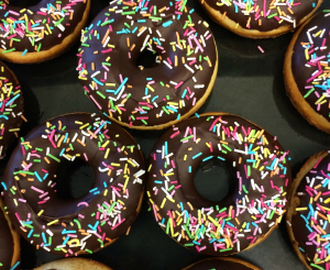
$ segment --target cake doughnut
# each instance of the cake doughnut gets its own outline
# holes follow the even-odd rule
[[[212,89],[217,73],[217,51],[214,38],[208,25],[194,10],[186,6],[186,1],[172,1],[155,0],[151,1],[113,1],[92,21],[91,25],[84,30],[81,39],[81,46],[78,53],[78,66],[79,78],[83,86],[85,94],[91,99],[99,110],[113,120],[127,127],[138,129],[162,129],[188,117],[195,112],[205,101]]]
[[[11,269],[12,270],[20,269],[20,239],[19,235],[13,227],[10,221],[4,212],[3,205],[2,201],[0,199],[0,244],[1,242],[0,249],[0,269],[3,270]]]
[[[2,185],[4,186],[4,200],[9,216],[18,232],[29,242],[38,248],[54,254],[68,256],[94,252],[110,244],[124,233],[128,232],[140,209],[144,188],[144,160],[140,150],[134,139],[121,127],[96,114],[82,113],[73,113],[56,117],[33,129],[15,149],[6,168]],[[63,198],[55,193],[61,191],[57,189],[56,173],[59,165],[65,161],[73,162],[76,158],[82,160],[93,168],[95,177],[90,190],[78,198]]]
[[[69,258],[61,259],[54,261],[46,263],[34,269],[35,270],[112,270],[109,267],[97,261],[90,259],[88,259],[77,257],[73,258]]]
[[[228,257],[217,257],[215,258],[211,258],[202,260],[192,264],[181,270],[211,270],[209,269],[216,270],[260,270],[259,268],[247,262],[236,258]]]
[[[0,58],[11,62],[20,63],[36,63],[46,61],[59,55],[69,48],[79,37],[81,30],[85,25],[88,17],[90,6],[90,0],[41,0],[37,5],[26,7],[18,7],[10,5],[10,1],[0,1],[0,16],[2,19],[0,23]]]
[[[329,86],[328,71],[328,65],[327,58],[330,51],[330,12],[323,11],[317,14],[297,31],[291,41],[286,53],[284,65],[284,78],[287,94],[293,104],[298,111],[308,122],[324,132],[330,133],[330,114],[329,103],[330,99],[328,93]]]
[[[20,85],[16,77],[12,71],[2,62],[0,62],[0,159],[4,157],[8,147],[18,135],[23,119],[25,120],[23,115],[24,105],[24,101]]]
[[[329,219],[330,208],[327,206],[330,199],[329,177],[330,167],[330,161],[329,150],[325,150],[310,157],[301,168],[292,184],[289,196],[289,200],[286,218],[288,232],[295,251],[300,259],[308,269],[312,270],[326,269],[330,269],[330,252],[328,248],[330,241],[328,236],[330,232]]]
[[[164,231],[177,242],[185,247],[205,254],[217,256],[225,256],[249,249],[264,240],[277,226],[285,212],[286,196],[291,176],[287,153],[276,138],[260,127],[236,115],[216,112],[203,114],[195,118],[191,118],[174,126],[162,135],[151,152],[147,188],[147,193],[152,211],[157,222]],[[233,166],[237,178],[234,192],[222,200],[214,202],[203,198],[194,186],[193,178],[198,166],[212,158],[219,159]]]
[[[235,33],[248,38],[269,38],[278,36],[293,30],[309,18],[319,7],[322,3],[323,0],[315,0],[303,1],[299,0],[287,1],[260,0],[242,1],[235,1],[231,0],[227,1],[219,0],[199,0],[202,6],[210,17],[217,23]]]

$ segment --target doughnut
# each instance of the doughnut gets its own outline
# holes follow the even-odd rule
[[[226,257],[215,257],[217,258],[212,258],[201,260],[197,262],[190,265],[182,270],[211,270],[209,269],[216,270],[260,270],[260,269],[250,263],[247,262],[236,258]]]
[[[147,194],[150,206],[157,223],[168,235],[178,243],[187,248],[204,254],[216,256],[225,256],[246,250],[256,245],[262,241],[277,227],[285,211],[286,197],[291,175],[291,171],[288,161],[288,152],[284,150],[276,138],[260,127],[238,116],[227,113],[216,112],[203,114],[175,125],[161,136],[151,153],[148,170]],[[222,200],[218,201],[210,201],[201,196],[194,185],[193,179],[199,165],[214,158],[228,163],[235,171],[236,180],[235,191]]]
[[[330,253],[329,248],[330,240],[328,236],[330,232],[329,219],[330,208],[327,206],[330,199],[329,175],[330,169],[330,161],[329,150],[324,150],[310,157],[301,168],[293,182],[289,195],[289,199],[286,219],[288,232],[295,251],[300,259],[308,269],[312,270],[326,269],[330,269]]]
[[[35,270],[112,270],[109,267],[97,261],[90,259],[86,259],[78,257],[74,257],[76,258],[69,258],[61,259],[54,261],[46,263],[34,269]]]
[[[330,133],[330,114],[329,103],[330,99],[327,93],[329,88],[328,83],[328,66],[327,58],[330,51],[330,12],[323,11],[317,14],[297,31],[291,41],[286,53],[284,65],[284,78],[287,94],[292,103],[298,111],[308,122],[326,133]]]
[[[140,209],[144,188],[144,160],[140,150],[134,139],[121,127],[98,115],[86,113],[73,113],[56,117],[33,129],[14,150],[6,168],[2,185],[4,186],[4,201],[10,218],[14,226],[24,238],[38,249],[42,249],[50,253],[68,256],[94,252],[109,245],[124,233],[128,232]],[[60,164],[65,161],[73,162],[77,157],[92,167],[95,175],[93,184],[87,193],[77,198],[63,198],[56,194],[57,190],[56,172]]]
[[[8,147],[18,135],[23,119],[25,119],[23,115],[24,105],[24,101],[20,85],[15,75],[4,63],[0,62],[0,159],[4,157]]]
[[[90,4],[90,0],[41,0],[37,5],[26,7],[18,7],[10,5],[10,1],[0,1],[0,16],[2,19],[0,23],[0,58],[11,62],[20,63],[36,63],[45,61],[53,58],[59,55],[69,48],[79,38],[81,30],[85,25],[88,18]]]
[[[249,38],[267,38],[276,37],[291,31],[308,19],[319,7],[322,3],[323,0],[312,0],[304,1],[300,0],[284,1],[263,0],[237,1],[230,0],[226,1],[220,0],[199,0],[202,6],[210,17],[213,20],[220,25],[241,36]]]
[[[100,111],[105,115],[124,126],[137,129],[164,129],[194,113],[205,101],[212,89],[217,73],[217,50],[213,36],[207,22],[203,21],[194,10],[186,6],[186,1],[172,1],[154,0],[152,1],[113,1],[92,21],[91,25],[84,30],[81,37],[81,46],[78,52],[78,75],[85,93]]]
[[[1,242],[0,249],[0,269],[6,270],[8,269],[12,270],[16,269],[20,269],[20,239],[19,235],[13,227],[10,221],[6,215],[3,208],[3,204],[0,199],[0,244]]]

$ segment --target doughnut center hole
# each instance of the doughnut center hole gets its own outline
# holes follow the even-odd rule
[[[214,202],[219,202],[225,199],[234,192],[236,185],[235,176],[233,168],[226,162],[215,157],[199,164],[199,166],[194,176],[194,184],[196,189],[200,196],[207,200]]]
[[[72,162],[67,160],[62,161],[56,171],[56,178],[54,179],[56,183],[55,189],[57,190],[57,194],[60,198],[69,199],[76,199],[81,197],[87,194],[92,187],[94,182],[95,177],[93,168],[81,159],[77,158]]]
[[[156,67],[158,63],[157,64],[158,54],[154,51],[152,51],[148,49],[144,49],[137,58],[136,62],[136,66],[141,69],[150,68]]]
[[[17,7],[21,7],[24,8],[33,6],[38,4],[43,0],[10,0],[10,5]]]

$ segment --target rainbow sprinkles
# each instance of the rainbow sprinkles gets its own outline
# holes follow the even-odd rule
[[[72,34],[80,21],[81,21],[88,2],[87,0],[54,0],[48,1],[42,0],[37,5],[25,8],[18,7],[10,5],[10,1],[4,0],[0,0],[0,58],[11,59],[11,53],[24,60],[23,56],[33,53],[50,50],[53,46],[61,44],[65,38]]]
[[[163,128],[192,114],[202,105],[212,88],[217,69],[217,55],[213,37],[207,23],[200,18],[193,9],[186,7],[186,1],[181,0],[171,1],[148,1],[112,1],[108,7],[103,10],[83,32],[81,39],[81,46],[78,54],[79,62],[78,66],[79,76],[85,93],[103,114],[126,126],[136,128]],[[149,53],[149,58],[155,57],[150,66],[138,63],[141,56]]]
[[[23,109],[24,109],[22,92],[21,91],[21,87],[16,78],[13,74],[4,64],[0,62],[0,158],[4,157],[7,148],[14,139],[16,137],[18,137],[22,120],[26,120],[23,115]]]
[[[15,150],[7,168],[5,180],[1,183],[4,189],[3,195],[7,211],[13,223],[26,240],[37,247],[52,253],[70,256],[85,253],[92,253],[106,246],[128,230],[135,219],[139,210],[143,190],[144,168],[144,161],[138,146],[130,135],[119,126],[108,121],[102,117],[85,113],[63,115],[51,120],[33,130],[21,143]],[[72,162],[77,158],[81,159],[94,168],[95,179],[89,191],[79,198],[63,199],[57,193],[56,171],[59,165],[66,160]]]
[[[220,12],[219,16],[223,19],[227,16],[230,19],[236,23],[236,28],[239,26],[246,29],[255,29],[261,31],[270,31],[284,25],[292,27],[291,29],[296,28],[305,18],[308,15],[317,8],[320,2],[319,0],[313,0],[309,1],[303,0],[293,0],[289,1],[283,0],[256,0],[246,1],[224,0],[199,0],[202,4],[206,3],[214,9]]]
[[[306,162],[302,169],[298,174],[297,178],[294,183],[290,198],[290,211],[288,211],[287,224],[294,247],[298,255],[309,269],[318,270],[330,270],[330,237],[329,239],[330,231],[329,221],[330,219],[330,208],[328,204],[330,201],[330,162],[329,149],[316,155]]]
[[[189,119],[178,124],[164,134],[157,143],[150,156],[149,176],[147,190],[150,205],[156,220],[162,229],[170,236],[185,247],[210,255],[223,256],[240,252],[260,242],[276,227],[285,211],[287,190],[291,179],[290,167],[288,163],[288,152],[283,150],[277,139],[264,130],[244,119],[234,115],[217,113],[209,113],[193,119]],[[218,202],[211,202],[201,197],[194,187],[193,180],[194,174],[200,164],[213,158],[219,159],[233,165],[238,182],[234,194],[229,194],[225,200]]]

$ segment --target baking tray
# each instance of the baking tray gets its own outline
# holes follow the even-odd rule
[[[296,110],[287,98],[284,86],[282,70],[285,52],[292,36],[290,33],[274,39],[252,40],[238,36],[212,22],[201,8],[197,0],[189,0],[188,4],[196,10],[202,18],[208,21],[216,39],[219,55],[219,69],[213,91],[198,113],[220,111],[236,114],[252,121],[277,136],[284,148],[289,150],[293,175],[295,175],[305,161],[312,155],[330,146],[330,136],[308,124]],[[32,127],[48,119],[65,113],[76,112],[98,112],[94,105],[83,93],[76,69],[77,62],[76,55],[79,44],[78,43],[60,57],[44,63],[32,65],[22,65],[6,63],[14,71],[21,83],[26,101],[25,116],[30,120],[22,127],[22,135],[26,134]],[[163,232],[157,224],[150,211],[145,196],[140,214],[132,226],[129,235],[124,235],[111,245],[91,255],[81,257],[92,258],[105,264],[116,270],[145,269],[143,270],[180,269],[207,256],[186,249],[174,241]],[[273,270],[301,270],[306,269],[295,254],[288,238],[284,218],[280,226],[263,242],[254,248],[233,256],[249,261],[262,269]],[[22,239],[22,269],[30,269],[61,257],[38,250]],[[140,145],[146,160],[157,139],[165,131],[143,131],[129,130]],[[109,3],[104,0],[92,0],[90,21]],[[88,184],[90,172],[78,167],[74,178],[83,175]],[[0,162],[2,176],[8,157]],[[330,0],[325,0],[321,8],[330,8]],[[216,185],[222,180],[215,180],[211,185]],[[196,181],[201,181],[199,176]]]

